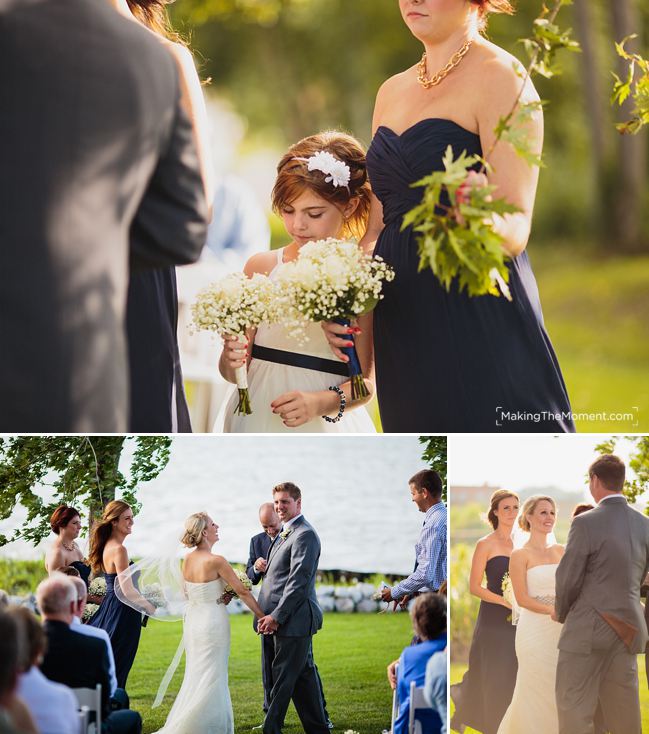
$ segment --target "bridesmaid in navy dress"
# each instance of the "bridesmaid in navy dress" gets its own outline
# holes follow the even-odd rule
[[[85,584],[89,586],[90,567],[85,561],[84,556],[76,541],[81,529],[81,519],[78,511],[74,508],[65,505],[61,505],[55,509],[50,518],[50,524],[52,531],[58,536],[46,553],[45,565],[49,574],[69,566],[75,567]]]
[[[137,652],[142,624],[142,615],[134,609],[122,603],[116,595],[114,589],[116,576],[129,566],[128,554],[123,544],[126,537],[132,532],[133,514],[131,507],[123,501],[113,500],[106,505],[101,520],[96,523],[92,530],[89,554],[92,570],[95,575],[103,574],[106,581],[106,595],[101,605],[89,622],[92,626],[104,629],[110,638],[115,660],[117,684],[118,688],[126,688],[126,682]],[[155,612],[154,606],[143,600],[144,608],[150,608],[151,615]]]
[[[473,557],[470,578],[470,592],[481,600],[469,654],[469,666],[461,683],[451,686],[451,696],[455,705],[455,712],[451,724],[451,728],[462,731],[464,725],[484,734],[497,734],[498,728],[513,696],[518,666],[515,650],[515,628],[511,619],[511,606],[503,597],[502,584],[509,567],[509,559],[513,549],[512,532],[519,510],[519,500],[516,494],[499,489],[491,497],[488,518],[494,531],[477,542]],[[487,584],[482,586],[485,575]]]
[[[497,186],[496,195],[518,206],[523,212],[496,218],[496,230],[504,237],[507,254],[511,255],[510,286],[513,302],[491,296],[470,298],[453,284],[448,293],[429,269],[418,272],[419,259],[416,237],[410,228],[401,232],[402,216],[420,202],[423,190],[410,185],[443,165],[442,157],[449,144],[457,157],[460,153],[479,154],[490,150],[499,118],[510,111],[523,83],[513,68],[517,60],[479,34],[489,11],[513,12],[506,0],[399,0],[401,13],[409,29],[425,47],[425,58],[417,65],[385,81],[377,95],[373,125],[374,137],[366,158],[374,195],[368,231],[361,244],[390,263],[396,271],[395,280],[384,286],[384,298],[374,311],[374,339],[378,398],[383,429],[390,432],[562,432],[574,430],[569,400],[559,365],[544,326],[538,290],[526,251],[538,178],[538,168],[529,167],[507,143],[499,143],[488,157],[493,169],[488,182]],[[529,135],[539,152],[542,148],[543,122],[541,111],[529,125]],[[530,81],[521,92],[523,102],[539,99]],[[331,346],[340,347],[344,340],[334,338],[335,328],[327,327]],[[471,185],[485,184],[486,176],[474,173]]]

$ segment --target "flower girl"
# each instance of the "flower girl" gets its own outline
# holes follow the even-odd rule
[[[283,325],[262,323],[257,329],[248,331],[247,343],[240,342],[237,337],[225,336],[219,368],[224,378],[234,384],[236,368],[247,364],[249,390],[253,411],[251,415],[236,415],[237,397],[235,390],[223,407],[214,427],[214,432],[312,432],[370,433],[376,431],[364,405],[374,392],[372,382],[365,380],[369,396],[353,402],[347,364],[333,356],[320,324],[308,323],[304,342],[291,338]],[[366,226],[370,202],[370,188],[367,178],[365,154],[360,144],[351,136],[336,132],[324,132],[304,139],[292,146],[281,159],[272,195],[273,208],[281,217],[292,242],[280,250],[254,254],[246,264],[243,272],[250,278],[258,272],[272,279],[282,264],[294,261],[303,245],[310,241],[362,235]],[[348,330],[351,340],[353,335],[363,373],[371,376],[373,368],[371,313],[361,317]]]

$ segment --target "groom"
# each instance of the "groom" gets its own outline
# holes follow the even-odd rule
[[[637,655],[644,652],[648,637],[640,596],[640,587],[649,569],[649,519],[630,507],[622,494],[625,478],[625,465],[617,456],[603,455],[589,467],[590,491],[598,506],[576,517],[572,523],[565,552],[556,574],[556,620],[565,624],[560,636],[556,689],[560,734],[593,734],[594,717],[599,699],[607,730],[614,734],[642,734],[638,684]]]
[[[180,100],[184,93],[174,58],[157,37],[140,23],[127,19],[103,0],[0,0],[0,341],[3,351],[0,367],[0,432],[126,432],[129,409],[128,359],[124,323],[130,265],[135,269],[150,269],[197,261],[206,237],[207,208],[192,126]]]
[[[292,698],[305,734],[330,734],[322,701],[321,690],[312,650],[312,637],[322,627],[323,615],[316,598],[315,581],[320,551],[320,541],[315,531],[301,513],[301,490],[295,485],[287,481],[272,489],[275,509],[283,524],[282,532],[275,538],[268,555],[266,572],[258,602],[265,614],[257,623],[257,632],[273,635],[272,686],[269,705],[263,725],[263,734],[280,734],[287,709]]]

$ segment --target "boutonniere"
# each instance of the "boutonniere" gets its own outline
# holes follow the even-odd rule
[[[282,540],[286,540],[291,533],[293,532],[293,528],[290,528],[285,530],[280,533],[280,537]]]

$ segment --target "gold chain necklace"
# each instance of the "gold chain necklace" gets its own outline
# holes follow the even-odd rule
[[[430,79],[426,73],[426,53],[425,50],[420,61],[417,66],[417,81],[426,89],[438,85],[447,77],[450,72],[458,66],[471,47],[474,39],[469,39],[451,58],[445,66]]]

